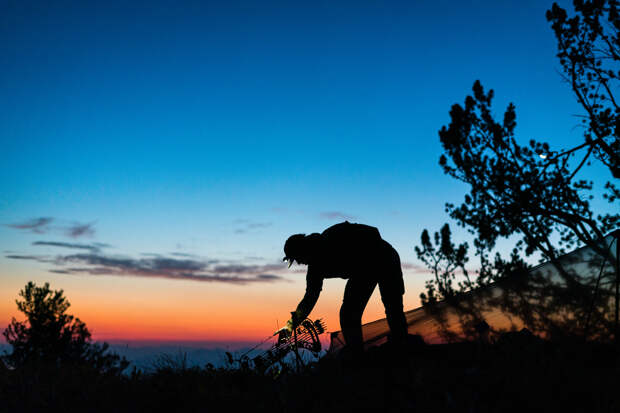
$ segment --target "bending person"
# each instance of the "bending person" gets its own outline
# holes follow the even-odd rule
[[[287,323],[287,329],[291,330],[307,317],[317,302],[325,278],[341,278],[348,279],[340,312],[340,324],[347,347],[354,352],[361,352],[363,348],[361,321],[363,312],[374,289],[378,285],[393,340],[404,340],[407,335],[407,326],[403,308],[404,281],[398,253],[388,242],[382,239],[377,228],[360,224],[353,224],[347,221],[327,228],[322,234],[314,233],[309,235],[301,234],[292,235],[286,242],[284,248],[285,255],[284,260],[289,262],[289,267],[294,261],[308,265],[306,277],[306,292],[296,309],[292,318]]]

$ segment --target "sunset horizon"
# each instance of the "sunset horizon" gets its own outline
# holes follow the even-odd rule
[[[515,139],[524,146],[531,139],[548,142],[555,151],[583,143],[579,114],[584,113],[558,70],[557,42],[545,16],[551,2],[530,1],[341,3],[233,2],[187,2],[178,8],[165,1],[94,4],[67,0],[58,5],[16,2],[2,6],[0,134],[5,155],[0,170],[0,325],[4,330],[14,318],[24,320],[14,301],[28,280],[63,292],[71,304],[68,312],[85,322],[95,341],[256,344],[284,326],[304,294],[306,266],[283,263],[285,240],[294,233],[318,233],[342,221],[372,225],[398,251],[404,272],[404,311],[420,307],[420,295],[433,274],[413,252],[425,228],[432,234],[448,221],[455,242],[471,241],[474,237],[446,214],[445,203],[460,204],[469,187],[445,174],[438,163],[443,151],[437,132],[449,123],[451,106],[463,103],[477,80],[494,92],[493,113],[499,120],[511,101],[516,107]],[[339,315],[346,279],[327,279],[310,319],[324,319],[328,332],[340,331]],[[386,317],[377,287],[364,313],[363,323]],[[581,170],[580,177],[602,182],[610,172],[596,163]],[[596,211],[613,211],[598,185],[591,203]],[[512,238],[498,242],[497,250],[507,256],[515,245]],[[477,262],[467,264],[475,272]]]

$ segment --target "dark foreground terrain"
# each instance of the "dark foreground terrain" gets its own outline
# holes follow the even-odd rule
[[[284,368],[279,374],[272,369],[264,371],[251,363],[234,362],[225,367],[185,367],[181,361],[168,359],[155,366],[150,373],[133,372],[121,375],[106,375],[82,368],[38,366],[19,370],[0,369],[0,412],[62,411],[99,412],[209,412],[232,411],[306,412],[389,411],[433,412],[440,411],[469,412],[504,412],[555,411],[620,412],[619,352],[611,345],[573,342],[555,343],[543,341],[532,336],[516,334],[504,337],[493,344],[468,343],[400,348],[388,345],[368,351],[361,360],[344,360],[327,356],[296,371],[296,367]]]

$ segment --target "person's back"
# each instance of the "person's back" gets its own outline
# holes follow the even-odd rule
[[[321,251],[318,258],[321,266],[325,266],[328,273],[324,274],[327,279],[334,275],[330,273],[336,273],[347,274],[342,278],[347,278],[365,268],[369,268],[382,254],[384,242],[377,228],[362,224],[346,222],[333,225],[321,233]]]

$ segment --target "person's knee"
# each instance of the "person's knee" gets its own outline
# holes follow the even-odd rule
[[[393,305],[385,305],[385,311],[388,321],[396,322],[399,324],[403,324],[406,319],[403,308],[402,304],[397,304]]]
[[[404,308],[403,300],[402,295],[398,294],[394,294],[388,295],[386,294],[382,299],[386,314],[402,313]]]
[[[402,301],[395,300],[393,301],[389,301],[384,303],[384,305],[386,313],[401,313],[404,311],[404,307]]]
[[[402,302],[405,291],[404,286],[404,281],[401,275],[395,274],[387,276],[379,282],[379,287],[382,301],[386,304],[392,302]]]
[[[349,325],[354,324],[361,324],[362,312],[358,311],[354,308],[348,307],[350,306],[343,305],[340,310],[340,318],[341,324]]]

